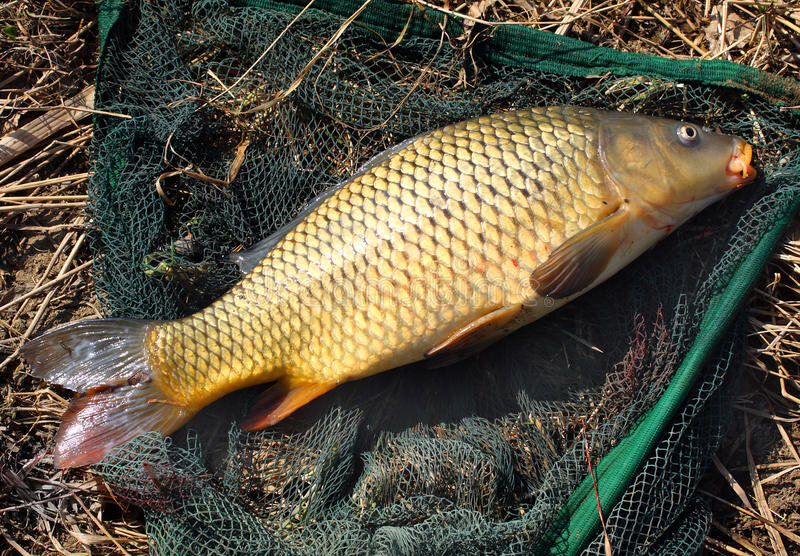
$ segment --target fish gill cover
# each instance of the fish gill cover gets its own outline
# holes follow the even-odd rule
[[[727,427],[743,343],[736,301],[800,200],[800,122],[797,84],[724,62],[673,61],[621,53],[526,29],[502,27],[469,48],[463,26],[435,12],[374,0],[352,24],[346,21],[362,4],[332,0],[316,2],[310,9],[267,1],[236,5],[221,0],[108,2],[99,5],[104,43],[98,74],[97,106],[133,117],[96,116],[90,210],[97,288],[108,316],[166,319],[182,316],[206,305],[238,280],[227,254],[252,244],[292,219],[308,200],[347,177],[372,155],[404,139],[444,124],[507,108],[564,103],[643,113],[690,121],[742,137],[755,146],[763,178],[697,217],[607,283],[459,365],[433,370],[414,366],[341,386],[269,431],[246,434],[231,426],[253,395],[250,391],[206,409],[183,444],[150,433],[111,453],[97,468],[117,497],[144,508],[152,553],[509,553],[602,551],[604,540],[592,519],[580,520],[580,504],[597,503],[584,492],[591,459],[604,479],[618,477],[619,449],[633,431],[656,432],[603,516],[614,553],[686,554],[699,549],[708,529],[711,515],[694,488]],[[666,401],[670,406],[657,429],[644,427]]]

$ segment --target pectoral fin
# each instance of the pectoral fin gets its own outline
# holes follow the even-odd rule
[[[511,321],[519,312],[522,308],[522,304],[514,304],[497,309],[471,322],[454,332],[442,342],[427,352],[425,357],[431,357],[447,351],[463,350],[485,340]]]
[[[327,392],[336,386],[336,382],[326,383],[314,383],[310,382],[294,383],[277,382],[260,396],[249,416],[240,425],[243,430],[250,431],[259,430],[277,423],[304,405]]]
[[[544,263],[535,269],[531,276],[531,285],[538,294],[558,299],[568,297],[586,289],[600,276],[619,247],[623,234],[623,226],[628,217],[628,210],[621,209],[594,225],[573,236],[555,249]]]

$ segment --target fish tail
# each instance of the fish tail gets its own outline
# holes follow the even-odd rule
[[[22,349],[22,356],[30,363],[32,375],[84,394],[72,401],[56,437],[53,462],[57,468],[69,468],[97,463],[113,448],[145,432],[159,430],[167,434],[182,426],[193,414],[185,405],[177,402],[160,389],[151,368],[145,340],[152,323],[145,321],[117,319],[78,321],[55,329],[27,343]]]

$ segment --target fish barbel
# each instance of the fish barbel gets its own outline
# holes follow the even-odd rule
[[[85,394],[72,401],[57,436],[53,460],[61,468],[98,462],[112,448],[150,429],[173,432],[209,403],[231,391],[260,383],[277,381],[243,426],[251,430],[274,424],[304,404],[339,384],[427,358],[447,357],[477,349],[550,312],[608,278],[701,209],[754,178],[751,147],[740,138],[715,134],[689,123],[578,107],[547,107],[504,112],[461,122],[415,137],[375,157],[351,179],[311,205],[290,225],[236,258],[247,274],[224,296],[199,313],[169,323],[108,319],[73,323],[51,331],[28,343],[22,351],[36,376]]]

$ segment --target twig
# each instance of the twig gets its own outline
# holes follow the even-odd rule
[[[693,50],[702,56],[708,56],[708,51],[697,45],[693,42],[682,32],[676,27],[670,23],[657,12],[644,0],[639,0],[639,4],[654,17],[677,36]]]
[[[82,207],[86,205],[86,202],[65,202],[63,203],[31,203],[16,205],[0,206],[0,212],[17,212],[35,209],[58,209]]]
[[[44,503],[61,499],[72,496],[74,494],[72,492],[60,495],[33,501],[28,503],[2,508],[0,508],[0,514],[25,508]]]
[[[296,16],[282,30],[279,34],[265,50],[245,71],[242,75],[237,78],[231,86],[220,93],[209,101],[211,104],[217,100],[232,88],[237,86],[265,57],[270,52],[274,46],[294,24],[312,5],[315,0],[310,0]]]
[[[760,549],[741,536],[733,532],[716,521],[712,519],[712,525],[745,548],[755,555],[760,556],[764,555],[764,552]]]
[[[489,26],[523,25],[529,25],[539,23],[536,21],[491,21],[478,18],[429,3],[424,0],[413,0],[413,3],[421,5],[436,11],[469,21]]]
[[[111,536],[107,530],[102,524],[89,510],[80,498],[75,492],[71,492],[73,497],[83,509],[87,515],[104,534],[108,539],[112,541],[115,546],[121,551],[123,555],[130,556],[130,555],[115,538]]]
[[[796,418],[780,417],[760,410],[749,408],[740,404],[734,404],[734,408],[743,412],[768,419],[778,422],[794,423],[800,421],[800,417]]]
[[[51,145],[29,158],[18,164],[11,165],[6,169],[0,172],[0,184],[6,183],[14,176],[20,173],[31,165],[36,164],[33,168],[28,169],[28,173],[23,176],[23,179],[32,175],[46,164],[51,163],[56,157],[61,155],[70,148],[74,149],[82,146],[82,144],[90,139],[91,135],[91,126],[85,126],[89,133],[85,133],[73,141],[67,143],[54,141]],[[73,133],[68,131],[67,136]],[[81,130],[75,130],[76,133]]]
[[[573,0],[572,4],[571,4],[563,23],[556,29],[555,34],[560,35],[566,35],[575,20],[574,15],[578,13],[584,5],[586,0]]]
[[[558,330],[567,336],[583,345],[588,348],[599,353],[603,354],[604,352],[602,349],[586,340],[567,330],[559,327],[557,327],[557,331]]]
[[[752,454],[750,446],[751,430],[748,415],[744,415],[746,433],[745,442],[748,465],[754,492],[759,510],[761,514],[765,519],[769,519],[771,515],[771,511],[767,502],[759,477]],[[771,542],[775,553],[781,556],[788,556],[780,534],[775,528],[765,524]]]
[[[289,87],[279,92],[270,100],[254,108],[241,112],[241,114],[248,114],[266,110],[290,95],[302,82],[306,75],[327,50],[341,37],[350,25],[368,6],[372,0],[366,0],[354,13],[345,20],[339,28],[317,52],[298,74]]]
[[[25,183],[21,183],[0,187],[0,194],[4,194],[31,189],[35,189],[42,186],[57,184],[67,182],[73,182],[72,185],[76,185],[82,183],[88,179],[89,172],[57,177]]]
[[[599,516],[604,537],[604,548],[606,556],[613,556],[613,552],[604,517],[598,491],[588,440],[585,421],[581,419],[582,432],[584,447],[591,478],[593,484]]]
[[[133,116],[126,114],[107,111],[81,106],[54,105],[54,106],[15,107],[7,107],[7,109],[14,110],[20,110],[29,111],[33,110],[42,111],[67,110],[74,112],[79,112],[83,114],[92,114],[103,115],[122,118],[123,119],[133,119]]]
[[[75,123],[75,117],[79,118],[87,114],[81,114],[73,115],[73,112],[92,111],[94,100],[94,86],[89,86],[62,106],[46,108],[52,111],[40,116],[19,129],[8,134],[0,139],[0,166],[30,149],[64,128]],[[40,107],[6,107],[5,110],[22,109],[27,110],[44,109]]]
[[[47,278],[54,265],[66,247],[68,243],[73,237],[75,233],[71,232],[64,236],[62,240],[56,249],[47,266],[37,282],[34,284],[34,288],[41,286]],[[24,310],[28,302],[27,300],[21,304],[11,319],[11,323],[12,325],[19,315]]]
[[[50,226],[38,226],[16,225],[9,225],[5,228],[10,231],[27,232],[36,232],[49,234],[67,230],[82,230],[86,228],[86,223],[77,223],[61,224]]]
[[[40,305],[35,316],[31,321],[27,329],[20,339],[20,346],[28,339],[35,329],[42,317],[53,296],[59,287],[55,286],[47,295]],[[86,237],[85,231],[76,241],[70,253],[61,268],[55,279],[63,277],[67,270],[74,260]],[[19,351],[19,347],[13,355],[16,356]]]
[[[65,195],[59,196],[55,195],[51,196],[45,195],[17,196],[0,197],[0,201],[7,202],[25,203],[29,201],[68,201],[87,200],[88,195],[84,194],[77,194],[73,195]]]
[[[788,473],[792,472],[798,469],[800,469],[800,465],[794,465],[771,475],[760,481],[763,484],[768,483],[773,481]]]
[[[752,556],[751,554],[742,551],[711,537],[706,538],[706,543],[710,544],[727,552],[736,556]]]
[[[800,456],[782,424],[776,421],[775,424],[778,429],[781,436],[790,453],[795,459],[800,464]]]
[[[36,288],[5,304],[0,307],[0,312],[1,312],[21,302],[46,290],[56,284],[64,280],[86,268],[92,265],[93,261],[90,260],[67,272],[63,275],[48,282],[37,288]]]
[[[800,543],[800,536],[785,528],[779,525],[773,521],[762,516],[743,507],[728,501],[708,491],[702,489],[698,489],[698,492],[728,506],[733,508],[761,522],[772,527],[791,540],[796,543]]]
[[[3,531],[0,529],[0,533],[9,545],[16,550],[20,555],[25,556],[32,556],[30,553],[23,549],[21,545],[16,542]]]
[[[748,509],[755,511],[744,490],[729,471],[727,470],[719,459],[717,455],[714,455],[713,462],[718,471],[720,472],[737,495]]]

